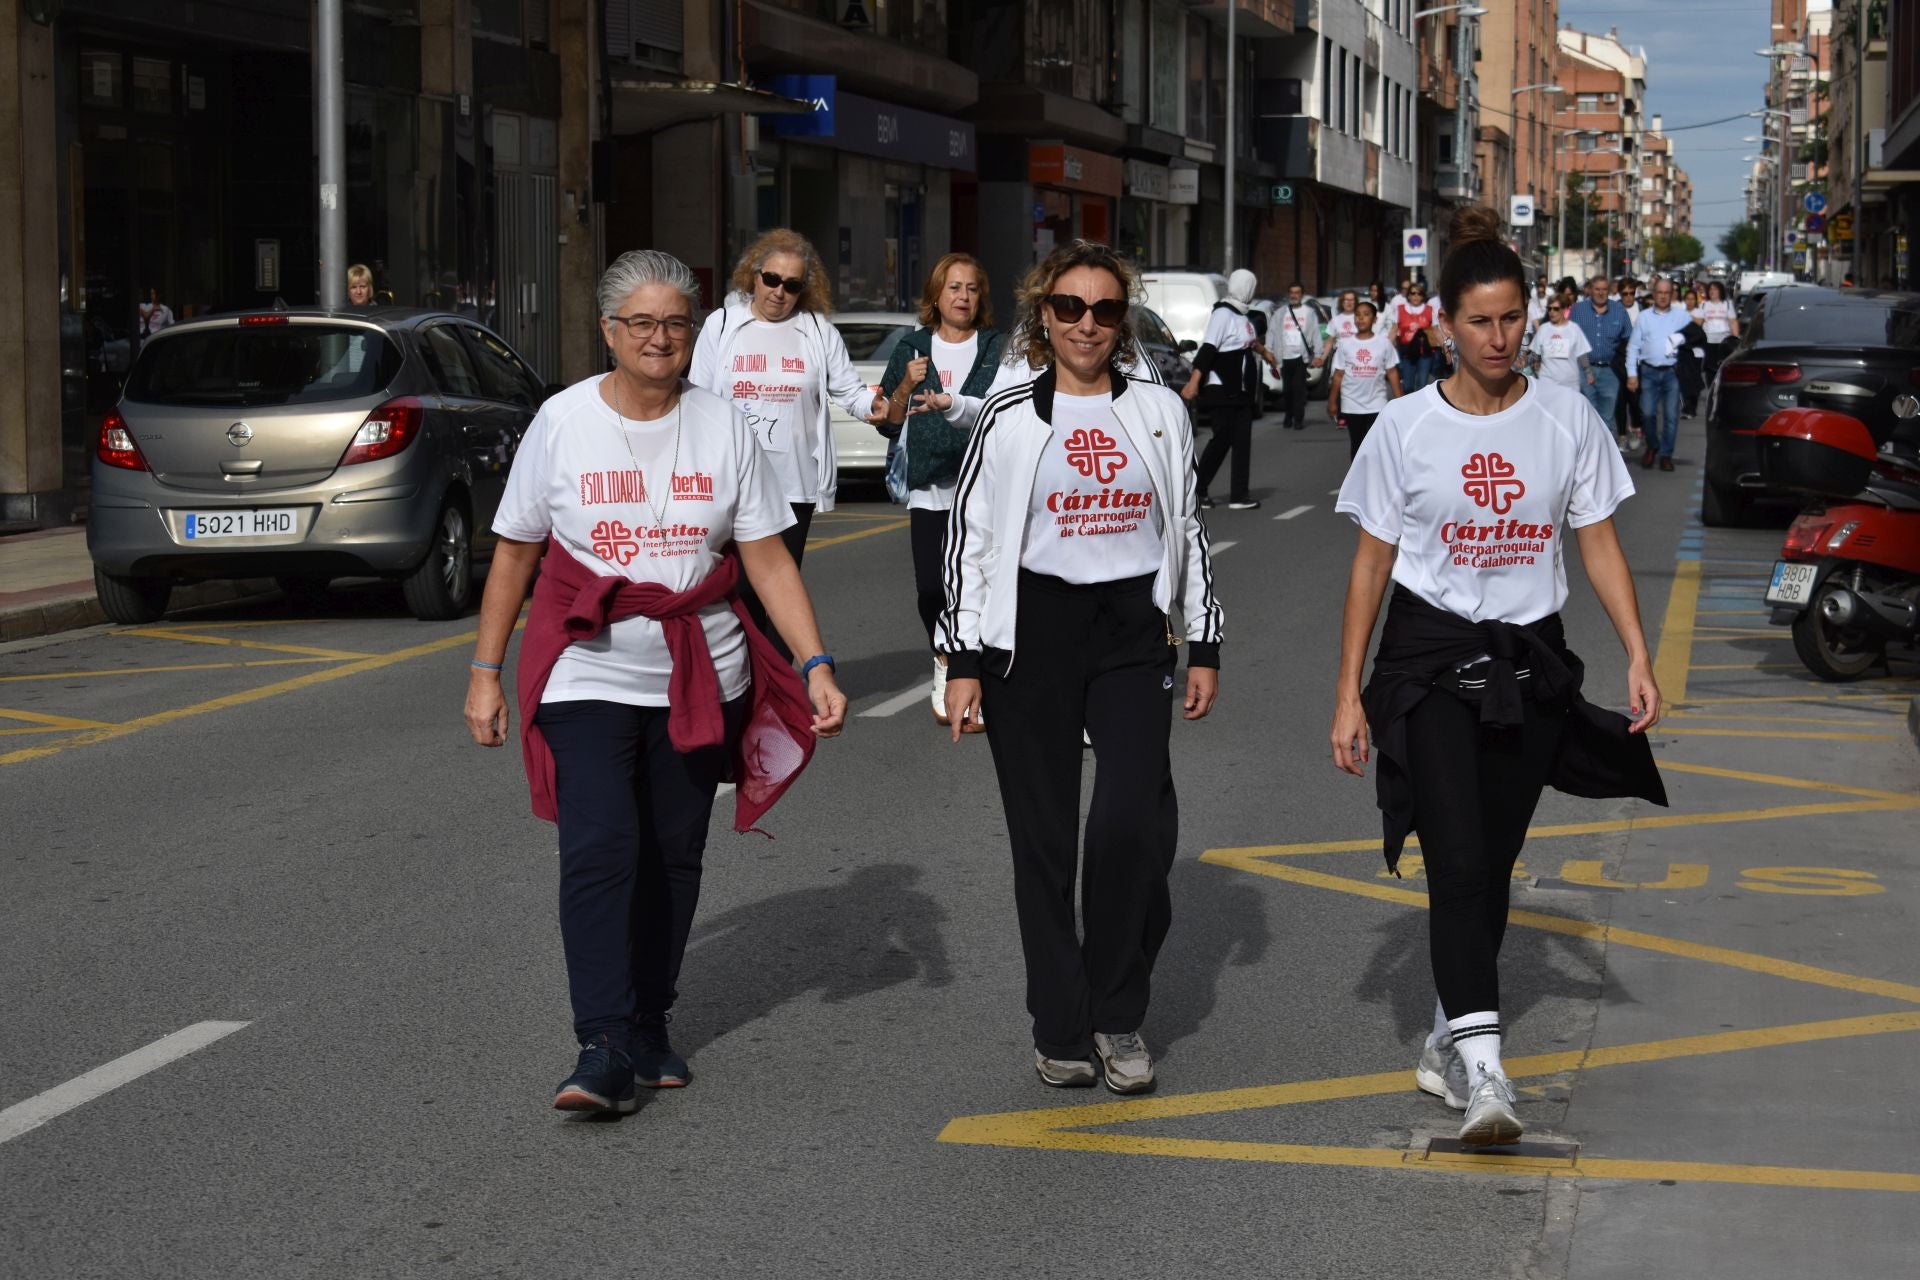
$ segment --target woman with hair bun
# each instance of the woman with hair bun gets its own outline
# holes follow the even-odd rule
[[[1452,374],[1387,405],[1358,451],[1335,506],[1360,526],[1347,592],[1331,745],[1336,767],[1360,776],[1374,746],[1387,866],[1396,870],[1405,837],[1417,830],[1429,892],[1430,954],[1438,997],[1435,1019],[1415,1072],[1417,1086],[1466,1112],[1459,1139],[1474,1146],[1514,1143],[1522,1132],[1513,1089],[1502,1068],[1498,954],[1507,920],[1510,876],[1544,786],[1587,797],[1635,796],[1665,805],[1665,793],[1643,733],[1659,720],[1660,704],[1632,580],[1611,516],[1633,488],[1610,431],[1576,388],[1526,378],[1515,371],[1528,312],[1519,257],[1500,239],[1500,217],[1488,208],[1466,208],[1456,214],[1439,288],[1439,322],[1457,354]],[[1591,584],[1627,653],[1629,718],[1582,698],[1583,663],[1567,646],[1559,611],[1568,595],[1563,548],[1570,528]],[[1390,580],[1393,588],[1371,680],[1360,686],[1365,649]]]

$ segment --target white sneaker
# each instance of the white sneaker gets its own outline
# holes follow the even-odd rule
[[[1050,1058],[1036,1048],[1035,1053],[1035,1069],[1042,1082],[1053,1088],[1091,1087],[1096,1079],[1093,1064],[1087,1060],[1058,1059]]]
[[[931,701],[934,717],[941,726],[948,726],[950,722],[946,707],[946,693],[948,677],[948,669],[945,660],[937,655],[934,659],[934,671],[931,692]]]
[[[1133,1094],[1150,1090],[1155,1083],[1152,1058],[1143,1040],[1137,1032],[1112,1035],[1095,1032],[1094,1037],[1095,1047],[1106,1086],[1116,1094]]]
[[[1416,1085],[1420,1090],[1440,1098],[1452,1109],[1465,1110],[1468,1105],[1468,1077],[1464,1061],[1454,1046],[1450,1035],[1430,1032],[1415,1072]]]
[[[1516,1099],[1512,1084],[1502,1073],[1488,1073],[1473,1091],[1467,1106],[1465,1119],[1458,1136],[1461,1143],[1472,1146],[1510,1145],[1519,1141],[1522,1134],[1522,1126],[1513,1108]]]

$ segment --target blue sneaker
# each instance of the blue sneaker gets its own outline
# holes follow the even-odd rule
[[[637,1083],[644,1087],[657,1089],[686,1087],[691,1081],[690,1069],[686,1059],[672,1048],[666,1026],[671,1020],[670,1012],[654,1015],[642,1015],[636,1022],[634,1067]]]
[[[558,1088],[553,1105],[555,1109],[565,1111],[629,1114],[638,1110],[633,1061],[624,1050],[613,1045],[605,1033],[594,1037],[582,1045],[575,1070]]]

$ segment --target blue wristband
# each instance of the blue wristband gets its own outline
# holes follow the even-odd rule
[[[825,665],[837,674],[837,667],[833,657],[829,654],[821,654],[809,658],[804,664],[801,672],[803,680],[807,679],[814,668],[821,665]]]
[[[494,663],[489,663],[475,659],[470,661],[470,666],[475,668],[498,672],[502,670],[502,664]]]

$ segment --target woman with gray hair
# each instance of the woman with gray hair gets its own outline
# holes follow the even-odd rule
[[[499,538],[483,599],[464,715],[475,742],[495,748],[506,742],[510,716],[499,676],[517,616],[539,569],[516,671],[522,745],[535,814],[558,824],[561,926],[579,1058],[552,1104],[562,1110],[632,1112],[637,1087],[684,1087],[691,1071],[669,1042],[667,1026],[700,886],[703,851],[716,788],[724,775],[736,781],[736,830],[749,829],[799,775],[817,738],[838,735],[847,709],[796,565],[780,536],[793,520],[771,469],[734,405],[683,381],[698,289],[688,267],[663,252],[623,253],[599,283],[600,328],[615,368],[576,384],[545,402],[520,444],[493,527]],[[739,594],[745,577],[791,649],[809,656],[798,677],[749,619]]]
[[[794,516],[785,538],[794,561],[801,561],[812,515],[833,510],[837,487],[837,464],[828,403],[839,403],[850,415],[878,426],[887,420],[887,403],[855,371],[840,333],[826,318],[831,310],[830,286],[818,253],[804,236],[783,227],[764,232],[742,254],[732,275],[732,294],[704,323],[688,375],[692,383],[738,403]]]

